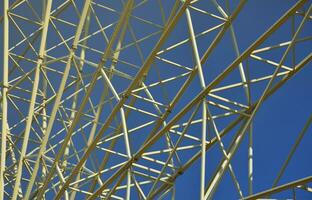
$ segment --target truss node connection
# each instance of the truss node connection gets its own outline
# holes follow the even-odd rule
[[[0,118],[1,122],[0,199],[54,199],[58,200],[91,199],[198,199],[202,200],[223,199],[312,199],[311,143],[312,101],[311,83],[312,37],[312,2],[308,0],[277,1],[183,0],[117,0],[113,1],[95,0],[3,0],[0,7],[1,67]],[[280,123],[287,118],[289,123]]]

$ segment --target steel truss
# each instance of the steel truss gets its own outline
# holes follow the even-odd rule
[[[229,1],[180,0],[167,2],[159,0],[124,1],[74,0],[40,0],[3,0],[3,14],[0,19],[2,25],[3,65],[1,85],[1,145],[0,190],[0,199],[97,199],[150,199],[175,198],[175,182],[198,161],[200,162],[200,199],[212,199],[224,175],[228,171],[237,190],[236,198],[244,199],[267,198],[282,191],[299,189],[308,192],[312,191],[308,184],[312,181],[311,176],[280,185],[281,177],[312,122],[312,115],[307,121],[281,167],[271,188],[255,194],[253,190],[253,134],[252,125],[257,112],[265,101],[301,70],[311,64],[312,54],[295,49],[295,45],[303,46],[312,40],[312,35],[301,37],[301,32],[311,27],[311,2],[307,0],[298,0],[260,36],[241,53],[239,48],[241,38],[236,37],[235,24],[240,13],[244,11],[246,0],[241,0],[237,3]],[[248,191],[243,191],[232,160],[245,137],[248,137]],[[229,64],[210,62],[225,38],[229,38],[233,54]],[[214,173],[208,176],[206,171],[210,150],[218,147],[222,155]],[[276,43],[271,37],[293,19],[299,20],[300,24],[292,23],[292,33],[282,33],[288,35],[289,40]],[[204,28],[193,19],[196,13],[202,15],[203,20],[213,20],[211,24]],[[253,73],[255,67],[267,68],[265,73]],[[274,53],[275,59],[267,56],[277,49],[279,54]],[[207,11],[207,4],[217,12]],[[229,145],[225,140],[226,136],[231,138]],[[218,68],[217,74],[213,75],[214,68]]]

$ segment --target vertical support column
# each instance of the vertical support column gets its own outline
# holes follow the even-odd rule
[[[248,132],[249,137],[248,148],[248,187],[249,195],[253,194],[252,193],[253,169],[253,149],[252,128],[252,121],[251,123]],[[243,63],[241,62],[238,67],[239,67],[239,70],[242,82],[244,84],[243,86],[248,104],[250,107],[251,103],[251,97],[250,93],[249,80],[247,80],[245,71],[244,70]],[[240,52],[238,46],[236,36],[233,25],[231,23],[230,27],[231,37],[236,57],[240,57]],[[227,14],[225,13],[215,0],[212,0],[215,5],[223,16],[224,18],[228,18]],[[231,12],[230,11],[229,6],[229,2],[228,0],[226,1],[227,13]],[[248,63],[247,66],[248,68]]]
[[[252,129],[252,123],[251,121],[249,128],[248,134],[249,138],[248,147],[248,190],[250,196],[252,194],[253,170],[253,148]],[[242,62],[241,62],[238,67],[239,67],[240,74],[242,82],[244,83],[243,88],[244,86],[244,89],[248,104],[250,107],[251,103],[250,88],[248,83]],[[234,47],[235,52],[237,57],[241,56],[240,55],[236,38],[233,25],[231,25],[230,28],[232,40]]]
[[[263,102],[267,97],[276,77],[284,62],[287,56],[294,44],[308,15],[307,14],[300,24],[290,43],[287,48],[284,52],[282,58],[281,58],[277,67],[272,75],[263,92],[261,96],[255,106],[252,112],[244,125],[237,138],[235,138],[230,146],[229,154],[229,159],[224,159],[220,164],[218,169],[215,173],[208,187],[205,195],[205,199],[212,199],[218,185],[220,181],[223,176],[225,170],[229,165],[229,163],[233,157],[237,150],[243,138],[253,119],[259,108]],[[289,17],[299,9],[307,1],[303,0],[298,2],[288,11],[266,32],[254,43],[255,45],[258,41],[261,43],[286,21]],[[308,13],[312,8],[310,5]],[[249,51],[244,51],[247,52]]]
[[[205,175],[206,151],[206,127],[207,111],[205,99],[204,99],[202,103],[202,121],[203,119],[202,126],[202,134],[201,155],[201,168],[200,193],[200,198],[201,200],[204,199],[205,191]]]
[[[249,138],[248,147],[248,190],[250,196],[252,194],[252,190],[253,172],[253,148],[252,129],[252,122],[251,122],[249,127],[248,134]],[[245,93],[249,107],[251,105],[251,101],[250,90],[249,84],[246,78],[246,74],[244,70],[244,68],[242,62],[238,65],[239,68],[241,79],[244,85],[243,85]],[[232,41],[233,43],[235,52],[237,57],[241,56],[240,55],[240,54],[233,25],[231,25],[230,28]]]
[[[172,193],[171,200],[175,200],[176,198],[175,197],[176,189],[175,191],[175,186],[173,186],[172,189]]]
[[[249,194],[250,196],[253,192],[253,136],[252,121],[249,127],[249,137],[248,154],[248,188]]]
[[[204,199],[205,191],[205,178],[206,148],[206,140],[207,120],[207,109],[206,98],[203,98],[202,103],[202,130],[201,157],[201,168],[200,189],[200,199]],[[198,70],[198,74],[200,79],[201,89],[205,89],[206,86],[204,77],[201,64],[197,46],[195,35],[194,31],[190,12],[188,8],[186,10],[186,14],[189,31],[191,43],[196,64]]]
[[[3,17],[4,15],[3,22],[3,89],[2,96],[3,94],[2,103],[2,128],[1,141],[1,145],[0,176],[0,200],[3,200],[4,190],[4,176],[6,157],[6,140],[8,128],[7,121],[7,103],[8,81],[8,57],[9,47],[8,49],[9,43],[9,25],[8,16],[9,0],[4,0],[3,3]]]
[[[77,29],[75,34],[73,43],[69,53],[65,68],[62,79],[61,80],[59,88],[55,98],[54,104],[52,109],[46,131],[41,143],[40,147],[35,164],[34,165],[33,172],[29,181],[25,197],[25,199],[28,199],[29,197],[36,179],[40,164],[40,161],[46,149],[46,147],[48,143],[49,137],[53,127],[54,121],[56,117],[57,111],[60,105],[62,96],[65,88],[67,79],[69,75],[69,72],[71,67],[71,63],[77,49],[77,45],[79,41],[85,21],[91,0],[86,0],[83,9]],[[41,199],[44,194],[45,190],[39,190],[37,196],[38,199]],[[48,181],[44,181],[42,188],[46,187]],[[53,173],[50,172],[52,175],[55,171],[55,166],[49,170],[53,171]],[[48,174],[46,178],[50,176]]]
[[[130,200],[131,198],[131,169],[130,167],[127,171],[127,183],[126,196],[126,200]]]
[[[101,60],[98,64],[96,70],[93,74],[90,84],[86,93],[81,103],[78,111],[71,125],[63,142],[63,144],[56,156],[52,167],[52,171],[55,165],[62,155],[64,151],[64,144],[67,144],[73,132],[73,130],[77,122],[79,121],[82,114],[82,111],[86,105],[87,99],[90,95],[97,81],[97,77],[101,74],[102,76],[108,84],[109,87],[113,93],[118,102],[117,105],[121,105],[121,100],[119,97],[102,67],[105,65],[106,61],[112,52],[112,48],[119,34],[121,29],[127,22],[131,12],[134,4],[134,0],[129,0],[125,6],[123,11],[111,37],[101,58]],[[79,169],[84,165],[87,157],[85,156],[91,152],[87,150],[81,158],[79,162],[73,170],[71,174],[56,195],[55,199],[60,199],[62,195],[74,177],[79,173]],[[48,180],[52,178],[51,171],[50,173],[45,181],[45,188],[47,185]],[[128,142],[126,142],[127,155],[131,155],[129,148]],[[87,149],[94,145],[96,140],[99,136],[99,135],[95,138]],[[114,116],[118,109],[114,109],[110,115],[110,116]],[[128,133],[125,132],[124,137],[125,135],[125,140],[128,140]],[[124,114],[121,114],[121,120],[125,120]],[[111,119],[114,117],[107,117]],[[121,107],[120,110],[124,110]],[[123,128],[127,128],[124,125]],[[43,188],[41,191],[45,190]],[[106,122],[110,120],[108,120],[108,118]]]
[[[32,123],[33,118],[34,114],[34,109],[39,85],[40,77],[40,69],[41,65],[43,62],[43,58],[44,56],[47,37],[49,20],[50,20],[50,13],[52,5],[52,0],[48,0],[46,6],[45,11],[45,15],[43,21],[43,26],[40,45],[39,54],[37,61],[35,72],[35,77],[34,79],[32,91],[28,114],[26,124],[23,142],[20,157],[18,164],[18,168],[15,181],[12,199],[13,200],[17,199],[17,196],[19,191],[22,174],[23,168],[23,164],[27,149]]]
[[[78,107],[78,92],[73,98],[73,102],[71,107],[72,111],[70,117],[71,122],[74,120],[76,112],[75,111]],[[84,47],[82,48],[81,49],[80,56],[79,69],[82,74],[83,67],[84,67],[86,52],[86,48]],[[90,11],[89,9],[86,18],[86,20],[84,29],[84,33],[83,37],[87,37],[89,33],[90,21],[91,17],[90,16]],[[92,134],[92,139],[97,125],[97,123],[99,116],[99,109],[101,112],[102,104],[97,110],[96,117],[93,123],[93,127],[92,127],[90,135],[88,140],[88,144],[89,146],[89,141]],[[62,166],[65,169],[67,166],[67,159],[66,159],[69,155],[69,149],[70,143],[68,143],[64,153],[64,160]],[[76,196],[77,191],[73,190],[71,193],[70,198],[70,200],[74,200]],[[80,88],[81,86],[81,82],[79,81],[76,85],[75,91],[77,92]],[[88,46],[87,45],[88,40],[87,39],[82,42],[82,43],[84,46]],[[79,180],[80,178],[80,173],[79,173],[76,178],[76,180]],[[76,187],[79,185],[77,184],[73,186]]]

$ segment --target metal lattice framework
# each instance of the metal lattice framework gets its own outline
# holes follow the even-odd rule
[[[194,163],[199,162],[200,178],[200,199],[212,199],[225,172],[229,172],[237,191],[233,198],[252,199],[267,197],[275,193],[296,188],[308,192],[312,191],[308,184],[312,181],[312,176],[281,185],[280,180],[288,164],[312,121],[310,116],[281,167],[271,188],[253,195],[253,157],[252,124],[255,115],[263,103],[303,68],[309,66],[312,57],[311,48],[306,49],[311,39],[311,1],[305,0],[294,1],[292,6],[253,42],[243,49],[240,44],[241,38],[236,37],[235,24],[247,1],[187,0],[118,0],[114,1],[94,0],[41,0],[3,0],[1,21],[2,25],[3,64],[1,78],[1,138],[0,199],[111,199],[158,199],[175,197],[175,183]],[[231,162],[244,137],[248,137],[248,190],[243,191]],[[215,147],[221,153],[218,161],[209,159],[209,150]],[[208,176],[206,170],[207,160],[217,163],[214,173]],[[223,48],[230,49],[231,54],[220,57]],[[274,34],[283,34],[284,41],[274,40]],[[292,31],[286,32],[280,29],[290,24]],[[290,23],[295,18],[300,23]],[[256,70],[265,69],[261,73]]]

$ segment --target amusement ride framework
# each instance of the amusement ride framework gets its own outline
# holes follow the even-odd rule
[[[215,194],[224,176],[228,172],[237,192],[229,195],[229,199],[254,199],[276,197],[285,191],[303,191],[311,194],[312,175],[281,183],[282,178],[297,149],[310,127],[312,115],[302,123],[301,131],[289,144],[294,145],[281,155],[284,161],[277,164],[279,169],[270,188],[255,193],[254,172],[253,135],[257,134],[253,129],[254,118],[264,102],[304,69],[311,66],[312,14],[310,0],[287,1],[287,6],[276,6],[282,14],[273,20],[268,16],[262,18],[270,24],[250,42],[244,42],[253,32],[246,26],[242,36],[241,14],[248,11],[248,4],[256,5],[261,1],[197,0],[117,0],[112,1],[98,0],[3,0],[0,20],[2,42],[1,96],[1,145],[0,190],[0,200],[8,199],[174,199],[187,187],[192,187],[200,199],[216,199]],[[175,186],[184,173],[197,170],[200,175],[196,187],[185,182],[183,188]],[[242,155],[234,156],[241,148],[246,158],[240,166],[232,163]],[[246,172],[246,182],[236,174],[240,169]],[[208,171],[207,166],[214,166],[213,172]]]

